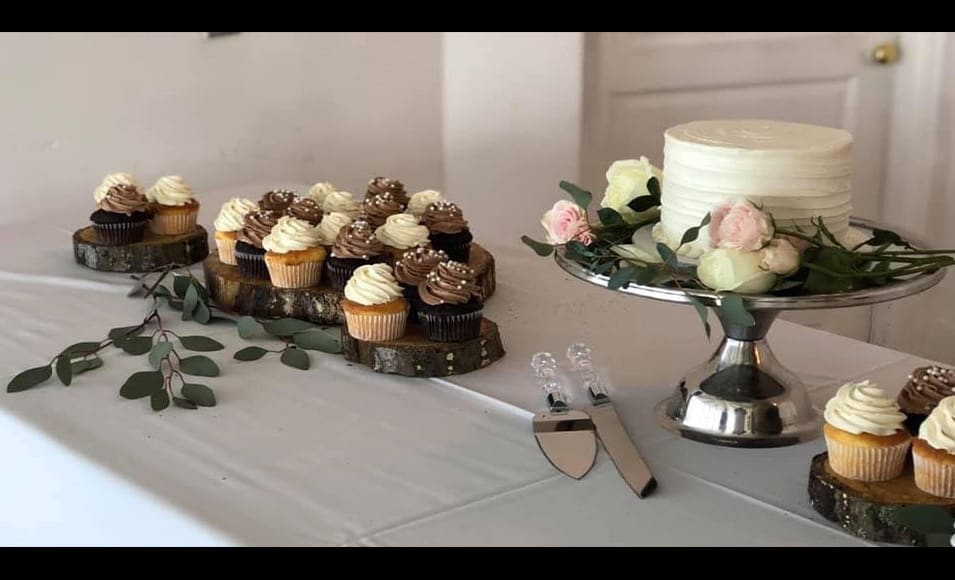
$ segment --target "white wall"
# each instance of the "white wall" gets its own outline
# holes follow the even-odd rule
[[[202,33],[32,34],[0,34],[0,136],[0,203],[9,210],[0,213],[0,224],[27,218],[52,205],[92,211],[92,191],[106,172],[131,171],[145,187],[162,174],[182,174],[197,191],[251,183],[304,183],[322,179],[360,194],[370,177],[384,175],[402,178],[411,190],[442,187],[441,110],[441,35],[437,33],[250,33],[210,40]],[[211,219],[208,206],[203,217]]]

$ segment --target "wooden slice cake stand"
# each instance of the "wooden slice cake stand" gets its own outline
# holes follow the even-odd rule
[[[76,231],[73,236],[74,257],[77,263],[95,270],[111,272],[134,273],[148,272],[172,264],[190,265],[202,261],[209,253],[208,237],[205,229],[200,225],[191,233],[179,235],[157,235],[146,229],[143,241],[125,245],[108,245],[100,242],[93,228],[89,226]]]
[[[894,521],[893,512],[899,508],[914,505],[942,506],[955,515],[955,500],[933,496],[917,489],[910,460],[903,475],[893,480],[882,482],[863,482],[846,479],[833,472],[828,461],[828,453],[823,453],[814,457],[811,465],[808,490],[811,504],[815,510],[828,519],[837,523],[849,533],[868,540],[913,545],[925,545],[925,538],[922,533]]]

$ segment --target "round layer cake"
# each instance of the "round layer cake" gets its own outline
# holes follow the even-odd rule
[[[712,120],[693,122],[676,126],[666,130],[660,221],[653,229],[653,238],[675,248],[686,230],[699,224],[705,215],[719,205],[743,199],[748,200],[772,215],[779,227],[798,228],[810,234],[816,232],[809,220],[820,216],[829,230],[839,239],[848,235],[851,210],[851,134],[841,129],[777,121],[755,120]],[[680,253],[692,257],[699,256],[706,248],[708,236],[701,233],[698,241],[681,248]]]

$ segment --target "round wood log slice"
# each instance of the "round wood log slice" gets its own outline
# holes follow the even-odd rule
[[[497,325],[486,318],[482,320],[481,332],[478,338],[460,343],[445,343],[429,341],[424,336],[422,327],[417,324],[409,324],[407,334],[398,340],[385,342],[369,342],[358,340],[348,335],[346,328],[342,331],[343,347],[346,360],[366,365],[376,372],[415,377],[443,377],[471,372],[485,367],[504,356],[505,352]]]
[[[319,324],[344,325],[344,314],[340,305],[343,293],[331,289],[324,279],[317,287],[303,289],[289,289],[275,288],[269,281],[249,278],[240,275],[238,268],[221,262],[214,251],[203,262],[206,284],[211,296],[219,306],[226,310],[239,314],[261,317],[291,317]],[[478,244],[472,244],[470,264],[478,274],[477,282],[485,300],[493,294],[496,286],[494,257]]]
[[[134,273],[148,272],[172,264],[190,265],[202,261],[209,253],[208,237],[205,229],[198,225],[192,233],[172,236],[158,235],[146,230],[143,241],[124,245],[108,245],[100,242],[92,225],[75,232],[73,236],[74,255],[76,262],[94,270],[113,272]]]
[[[872,541],[924,546],[925,538],[922,533],[896,522],[892,516],[893,511],[904,506],[917,505],[931,505],[942,506],[955,515],[955,500],[932,496],[918,489],[915,484],[912,465],[910,460],[902,476],[886,482],[863,482],[846,479],[833,472],[828,461],[828,453],[823,453],[814,457],[811,465],[808,490],[811,504],[815,510],[828,519],[837,523],[850,534]]]

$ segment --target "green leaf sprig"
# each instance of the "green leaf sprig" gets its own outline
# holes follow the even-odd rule
[[[301,370],[308,370],[310,366],[310,357],[306,351],[314,350],[332,354],[340,354],[342,350],[340,331],[333,333],[326,327],[321,327],[301,320],[288,318],[269,320],[259,320],[250,316],[243,316],[237,320],[237,331],[241,338],[248,339],[263,333],[281,340],[284,344],[283,348],[269,349],[259,346],[247,346],[234,353],[233,358],[242,361],[252,361],[260,359],[270,353],[280,353],[280,361],[287,366]]]

